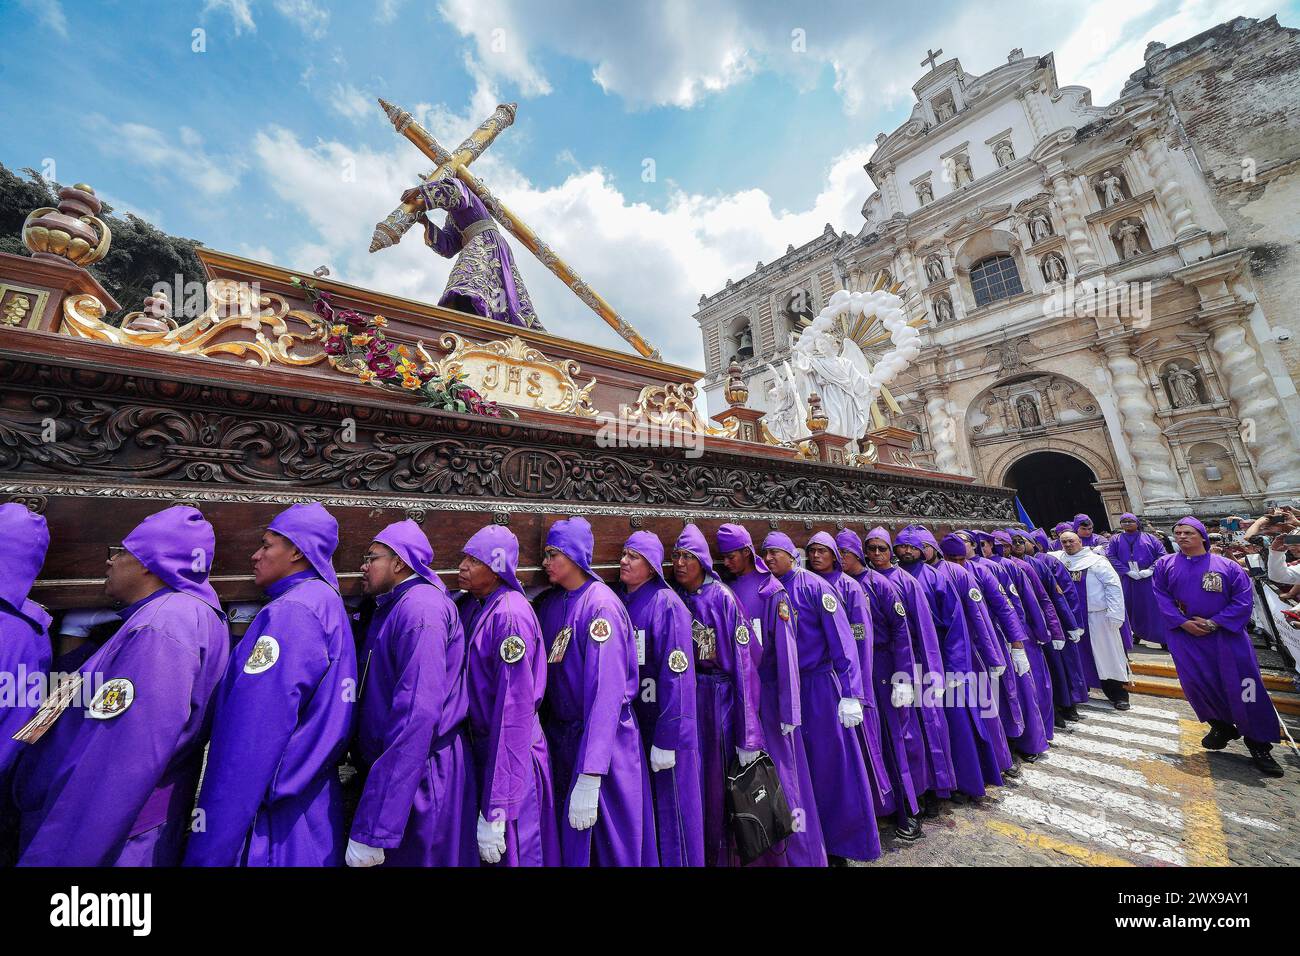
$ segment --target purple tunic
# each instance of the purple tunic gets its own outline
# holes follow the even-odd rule
[[[992,632],[1000,638],[997,649],[1001,658],[996,662],[1007,667],[999,679],[998,687],[1003,699],[999,712],[1009,742],[1014,741],[1032,729],[1031,721],[1038,719],[1038,733],[1042,733],[1041,720],[1033,710],[1027,715],[1020,695],[1020,685],[1011,667],[1009,645],[1017,641],[1024,642],[1028,639],[1022,622],[1002,582],[987,559],[971,558],[964,564],[982,593],[982,600],[978,605],[978,612],[984,615]]]
[[[630,618],[618,597],[602,582],[590,578],[573,591],[555,587],[537,599],[537,613],[549,653],[546,698],[551,712],[546,726],[555,790],[566,795],[559,810],[562,861],[564,866],[654,866],[658,864],[649,776],[633,705],[639,689],[636,649]],[[568,821],[569,800],[579,774],[601,775],[597,822],[590,830],[574,830]]]
[[[356,753],[367,776],[351,829],[352,840],[385,850],[384,866],[477,866],[479,858],[475,832],[478,806],[472,760],[466,732],[465,637],[455,606],[442,590],[414,574],[391,591],[378,596],[358,665],[365,677],[360,700]]]
[[[637,532],[624,545],[645,557],[657,574],[633,592],[620,594],[630,617],[634,633],[640,688],[634,703],[648,767],[651,746],[675,753],[675,766],[650,773],[660,866],[704,866],[702,790],[696,721],[696,684],[690,611],[662,578],[663,547],[649,532]]]
[[[1180,553],[1162,556],[1155,564],[1154,593],[1166,624],[1164,635],[1183,689],[1199,720],[1231,722],[1245,738],[1263,743],[1279,742],[1279,720],[1264,685],[1251,640],[1245,629],[1253,607],[1253,585],[1248,575],[1233,561],[1212,553],[1190,558]],[[1217,623],[1218,629],[1200,638],[1181,629],[1181,624],[1192,617],[1204,617]]]
[[[839,723],[839,701],[844,698],[864,699],[860,662],[852,631],[835,587],[812,572],[795,568],[780,578],[793,609],[800,670],[801,704],[805,741],[818,813],[828,854],[859,860],[875,859],[880,853],[872,786],[866,766],[860,732]]]
[[[1054,703],[1064,709],[1089,699],[1088,684],[1080,655],[1079,645],[1068,636],[1070,631],[1081,629],[1076,612],[1077,593],[1068,570],[1060,560],[1046,553],[1036,553],[1028,559],[1037,572],[1044,589],[1055,609],[1062,628],[1066,635],[1066,645],[1061,651],[1047,654],[1052,670]],[[1046,539],[1044,535],[1044,542],[1038,546],[1047,549]]]
[[[29,599],[28,594],[44,562],[49,541],[46,519],[18,503],[0,504],[0,672],[10,678],[16,699],[0,711],[0,815],[4,815],[10,798],[10,782],[14,764],[26,745],[11,738],[32,716],[43,699],[29,693],[40,688],[39,678],[48,673],[52,658],[52,646],[47,632],[51,617],[42,607]]]
[[[88,705],[75,700],[38,741],[22,754],[15,776],[15,797],[20,816],[20,865],[60,866],[174,866],[180,862],[211,719],[210,703],[229,656],[229,637],[218,600],[207,580],[216,543],[212,528],[195,508],[175,506],[146,518],[122,544],[167,586],[122,610],[123,626],[81,666],[84,693],[92,686],[100,687]]]
[[[546,688],[546,652],[537,618],[513,575],[519,548],[512,532],[496,525],[478,531],[463,550],[489,565],[495,555],[508,554],[509,567],[501,585],[481,602],[468,593],[461,595],[460,612],[467,639],[467,686],[469,722],[477,771],[480,813],[488,822],[505,821],[506,850],[498,866],[560,866],[559,835],[548,749],[538,713]],[[523,643],[523,654],[518,655],[518,641]]]
[[[1120,577],[1128,623],[1135,637],[1164,645],[1166,626],[1155,599],[1151,575],[1136,580],[1129,575],[1134,562],[1142,573],[1152,569],[1157,560],[1166,555],[1163,545],[1151,534],[1140,530],[1135,532],[1121,532],[1111,537],[1106,555]]]
[[[1016,741],[1016,745],[1022,752],[1040,753],[1045,751],[1054,733],[1054,709],[1051,675],[1044,649],[1050,650],[1054,635],[1047,616],[1038,600],[1035,588],[1038,584],[1036,575],[1013,559],[999,556],[989,560],[1006,572],[1010,580],[1007,586],[1010,598],[1021,609],[1028,639],[1022,646],[1030,665],[1030,671],[1016,680],[1026,709],[1037,707],[1043,739],[1024,739]],[[1028,749],[1036,745],[1041,745],[1041,749]]]

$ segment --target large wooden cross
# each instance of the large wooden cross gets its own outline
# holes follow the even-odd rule
[[[928,48],[927,50],[928,56],[922,60],[920,65],[927,66],[929,70],[933,70],[935,61],[943,52],[942,47],[937,51]]]
[[[379,103],[397,131],[437,164],[435,168],[424,180],[454,176],[481,200],[493,218],[533,253],[554,274],[623,338],[644,357],[660,361],[661,355],[597,293],[592,289],[545,243],[520,219],[495,197],[483,182],[468,171],[467,166],[487,148],[499,132],[514,121],[516,104],[502,104],[453,154],[449,153],[407,112],[380,98]],[[395,245],[416,220],[421,207],[404,202],[376,227],[370,247],[371,253]]]

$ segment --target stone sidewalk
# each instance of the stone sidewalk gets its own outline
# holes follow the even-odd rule
[[[1021,777],[991,791],[979,805],[946,803],[939,819],[925,821],[926,837],[910,846],[893,840],[891,826],[882,827],[883,856],[871,866],[992,866],[1025,865],[1157,866],[1239,865],[1300,866],[1300,755],[1284,741],[1273,753],[1287,772],[1282,779],[1265,778],[1256,771],[1241,740],[1220,752],[1204,751],[1199,741],[1207,731],[1184,700],[1132,695],[1132,709],[1121,714],[1099,697],[1079,708],[1085,719],[1057,732],[1051,750],[1036,763],[1023,765]],[[1293,737],[1300,739],[1300,720],[1286,718]]]

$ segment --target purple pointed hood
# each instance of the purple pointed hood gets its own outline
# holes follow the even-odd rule
[[[779,531],[772,531],[765,538],[762,546],[764,550],[772,548],[783,550],[790,554],[793,558],[797,559],[799,553],[792,540],[789,536]]]
[[[1053,550],[1051,543],[1045,531],[1041,529],[1034,529],[1030,535],[1035,544],[1042,552],[1046,553]]]
[[[919,548],[924,554],[924,547],[928,546],[934,549],[937,553],[941,552],[939,544],[930,530],[920,525],[909,525],[899,531],[893,540],[895,545],[901,544]]]
[[[315,572],[328,584],[338,591],[338,578],[333,566],[333,556],[338,544],[338,521],[319,502],[311,502],[303,504],[296,504],[276,515],[267,528],[287,538],[301,551]]]
[[[431,566],[434,556],[433,549],[420,525],[410,518],[389,525],[376,535],[374,540],[392,549],[413,571],[416,575],[445,593],[447,589]]]
[[[1121,515],[1119,520],[1121,523],[1126,520],[1131,520],[1137,523],[1137,529],[1133,532],[1128,532],[1121,529],[1121,533],[1125,534],[1138,535],[1143,532],[1143,525],[1140,519],[1133,513],[1126,512]]]
[[[1060,534],[1066,531],[1076,531],[1075,527],[1069,522],[1061,522],[1053,527],[1053,534],[1059,537]]]
[[[826,547],[832,552],[834,565],[837,570],[842,570],[842,561],[839,548],[834,538],[829,532],[821,531],[814,534],[805,545],[805,549],[812,545],[821,545]]]
[[[841,553],[846,551],[855,555],[861,563],[866,564],[865,551],[863,540],[854,529],[845,528],[837,533],[835,538],[836,543]]]
[[[625,541],[624,548],[638,554],[645,559],[658,579],[663,583],[667,584],[663,574],[664,550],[661,540],[654,533],[643,530],[634,533]]]
[[[558,549],[583,570],[590,577],[597,577],[591,566],[591,562],[594,551],[594,536],[590,523],[583,517],[577,516],[556,521],[547,532],[545,546]]]
[[[517,577],[519,558],[519,546],[517,537],[508,528],[493,524],[480,529],[463,545],[462,552],[488,566],[506,586],[522,594],[524,589]]]
[[[939,550],[944,556],[957,557],[967,557],[967,541],[955,533],[950,533],[943,538],[940,544]]]
[[[123,545],[148,570],[176,591],[194,596],[222,614],[220,602],[208,579],[215,552],[215,534],[211,524],[193,507],[177,505],[148,516],[122,541]]]
[[[21,610],[30,590],[44,563],[50,539],[46,519],[20,503],[0,504],[0,597],[15,610]]]
[[[1192,516],[1186,516],[1175,523],[1175,528],[1179,525],[1186,525],[1194,528],[1200,535],[1208,549],[1209,543],[1209,535],[1206,528],[1199,520]]]
[[[684,550],[695,556],[700,563],[706,576],[718,577],[713,565],[713,561],[706,538],[703,533],[696,525],[688,523],[683,529],[675,544],[675,550]]]
[[[994,552],[1000,556],[1004,556],[1010,553],[1012,542],[1011,536],[1008,532],[1001,530],[997,530],[992,533],[991,538],[994,543]]]
[[[721,554],[745,548],[750,552],[753,558],[756,569],[764,574],[771,574],[770,570],[754,546],[750,533],[743,525],[732,523],[725,523],[718,528],[715,540]]]
[[[1087,514],[1079,513],[1074,517],[1071,529],[1077,533],[1080,526],[1084,523],[1093,524],[1092,520]]]

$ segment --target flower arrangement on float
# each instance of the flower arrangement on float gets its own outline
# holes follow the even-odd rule
[[[354,374],[363,382],[383,388],[405,392],[419,396],[421,406],[498,418],[512,413],[487,400],[466,382],[465,373],[441,376],[421,346],[417,346],[418,358],[407,345],[390,343],[385,334],[387,319],[381,315],[370,316],[334,305],[332,293],[318,289],[310,282],[295,276],[290,278],[291,284],[302,290],[311,302],[317,317],[314,322],[330,365],[337,370]]]

